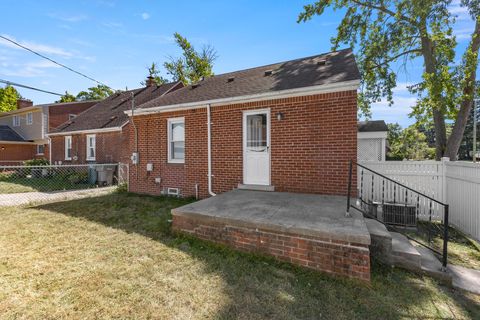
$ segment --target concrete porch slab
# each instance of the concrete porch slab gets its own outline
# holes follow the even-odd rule
[[[247,228],[260,229],[274,232],[291,233],[307,236],[317,237],[366,245],[370,245],[370,235],[362,215],[358,213],[352,213],[351,217],[345,217],[346,203],[346,198],[342,196],[335,196],[274,192],[268,192],[241,190],[235,190],[180,207],[172,210],[172,215],[196,218],[200,218]]]

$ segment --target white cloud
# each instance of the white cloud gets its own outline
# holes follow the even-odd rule
[[[118,29],[124,26],[122,25],[124,24],[117,22],[104,22],[101,24],[105,27],[113,29]]]
[[[53,55],[67,57],[71,57],[72,53],[62,48],[37,43],[33,42],[20,40],[16,40],[15,38],[5,34],[1,35],[12,40],[32,50],[40,53]],[[25,50],[18,46],[4,39],[0,39],[0,45],[16,49]]]
[[[88,19],[88,16],[83,14],[73,15],[64,15],[56,13],[51,13],[47,15],[52,18],[57,19],[61,21],[73,23],[78,22],[80,22]]]
[[[5,62],[0,65],[0,73],[1,73],[7,76],[25,77],[29,77],[48,76],[47,70],[53,68],[60,68],[59,66],[49,61],[45,60],[38,60],[40,61],[30,62],[23,64]]]
[[[454,29],[453,31],[455,36],[458,41],[467,40],[471,39],[474,30],[473,27],[471,28],[462,28]]]
[[[141,14],[141,18],[144,20],[147,20],[151,17],[150,14],[149,14],[145,12]]]
[[[467,8],[461,5],[461,1],[459,0],[454,0],[448,9],[451,14],[455,16],[456,16],[457,20],[464,20],[471,19],[471,17],[469,13]]]
[[[406,88],[403,94],[399,94],[394,92],[394,98],[393,96],[394,104],[391,106],[389,106],[387,101],[383,100],[380,102],[372,104],[371,109],[372,115],[372,119],[377,120],[384,120],[388,123],[393,123],[397,122],[404,127],[409,125],[413,123],[414,119],[409,118],[408,115],[412,110],[412,106],[414,106],[416,102],[416,97],[412,95],[407,93]]]

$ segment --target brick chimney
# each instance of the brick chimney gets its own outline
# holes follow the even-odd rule
[[[25,99],[17,99],[17,109],[21,109],[33,106],[33,102],[31,100]]]
[[[148,76],[146,82],[146,86],[149,87],[156,86],[156,83],[154,77],[150,76]]]

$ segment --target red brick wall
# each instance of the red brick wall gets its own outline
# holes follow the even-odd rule
[[[271,181],[276,191],[282,191],[327,194],[346,194],[349,160],[357,158],[357,95],[355,90],[342,92],[214,107],[211,108],[212,123],[212,159],[213,191],[217,193],[230,190],[243,181],[242,110],[271,108]],[[138,128],[138,146],[140,162],[138,166],[132,166],[130,170],[130,190],[138,193],[158,194],[166,187],[181,187],[183,196],[191,196],[195,194],[195,184],[199,185],[200,197],[207,197],[207,125],[206,108],[134,117]],[[167,164],[167,118],[185,116],[185,134],[186,144],[185,164]],[[147,163],[153,163],[153,172],[146,172]],[[284,113],[284,119],[280,121],[275,118],[278,112]],[[155,177],[161,177],[161,184],[155,184]],[[132,146],[134,134],[129,138]]]
[[[36,145],[28,144],[0,144],[0,165],[16,165],[23,161],[28,160],[35,158],[36,150]]]
[[[49,131],[57,127],[63,123],[69,120],[69,114],[73,114],[77,115],[82,112],[88,109],[99,101],[88,101],[86,102],[82,102],[65,104],[53,105],[49,106]]]
[[[369,250],[367,245],[334,240],[328,238],[307,236],[291,233],[279,233],[257,228],[253,229],[234,226],[215,221],[182,216],[178,216],[174,214],[172,228],[176,231],[193,235],[202,239],[228,245],[236,249],[247,252],[257,252],[272,256],[280,260],[288,262],[305,267],[336,275],[354,278],[364,281],[370,281],[370,257]]]
[[[65,164],[83,164],[91,162],[100,163],[106,163],[129,162],[130,158],[129,133],[129,125],[127,124],[122,131],[117,132],[101,133],[96,134],[96,161],[86,161],[86,134],[72,134],[72,160],[65,160],[65,136],[51,136],[52,146],[52,163],[60,161]],[[73,156],[77,156],[77,160],[73,160]]]

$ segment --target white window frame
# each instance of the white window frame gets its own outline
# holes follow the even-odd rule
[[[71,160],[72,158],[72,149],[73,151],[72,144],[72,136],[65,136],[64,142],[65,150],[65,160]],[[68,149],[70,149],[70,156],[68,153]],[[67,147],[71,146],[70,147],[70,148]]]
[[[88,134],[90,135],[86,135],[86,160],[89,161],[95,161],[96,159],[96,135],[94,134]],[[92,157],[89,156],[90,153],[89,152],[93,147],[93,152],[94,156]],[[90,139],[91,138],[93,138],[93,145],[91,146],[89,145]]]
[[[13,127],[19,127],[20,125],[20,117],[18,115],[14,115],[12,119],[13,125]]]
[[[42,146],[43,146],[43,147],[45,151],[45,145],[44,145],[38,144],[40,145],[36,145],[36,155],[44,155],[44,150],[43,152],[39,152],[39,147]]]
[[[176,141],[172,141],[172,128],[173,124],[183,123],[184,127],[184,131],[185,129],[185,118],[183,117],[179,117],[177,118],[171,118],[167,120],[167,132],[168,158],[168,163],[177,163],[181,164],[185,163],[185,152],[184,154],[184,158],[182,159],[175,159],[171,156],[173,156],[173,151],[171,147],[171,143]],[[185,150],[185,136],[184,138],[184,152]]]
[[[33,114],[32,112],[28,112],[26,115],[26,124],[28,125],[32,125],[33,123]]]

